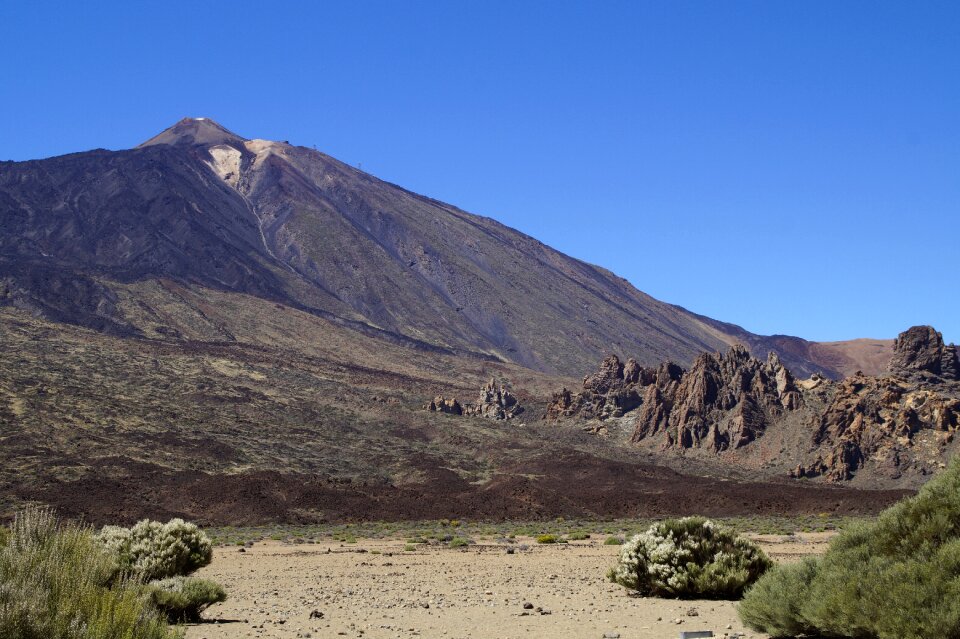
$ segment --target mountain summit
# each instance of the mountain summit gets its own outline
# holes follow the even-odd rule
[[[630,353],[647,366],[668,359],[689,365],[700,352],[725,350],[734,343],[745,343],[762,358],[773,349],[799,374],[822,370],[837,377],[842,371],[797,338],[765,338],[652,298],[605,269],[572,258],[502,224],[387,183],[311,148],[239,136],[207,118],[185,118],[134,149],[114,152],[99,150],[36,161],[0,163],[0,212],[6,228],[0,240],[0,300],[53,319],[117,333],[157,337],[191,333],[171,316],[160,313],[145,293],[151,282],[174,282],[195,291],[213,289],[251,296],[308,312],[380,338],[423,348],[515,363],[541,371],[579,375],[608,352]],[[142,321],[147,308],[154,319]]]
[[[242,144],[245,140],[211,119],[202,117],[198,118],[184,118],[162,132],[139,145],[138,148],[161,144],[177,145],[182,144],[200,144],[207,145],[230,144]]]

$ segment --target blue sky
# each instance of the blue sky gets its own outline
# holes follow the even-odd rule
[[[952,2],[434,2],[128,2],[3,2],[0,8],[0,159],[29,159],[94,148],[129,148],[185,116],[208,116],[244,136],[287,140],[318,148],[389,181],[501,221],[576,257],[607,267],[656,297],[761,333],[788,333],[819,340],[891,336],[915,323],[933,323],[948,340],[960,341],[959,267],[960,216],[960,3]]]

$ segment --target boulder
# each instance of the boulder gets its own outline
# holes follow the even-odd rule
[[[894,344],[894,354],[889,364],[889,371],[894,374],[907,375],[922,373],[927,373],[952,379],[958,379],[957,348],[953,345],[945,345],[941,334],[929,326],[914,326],[899,335]]]

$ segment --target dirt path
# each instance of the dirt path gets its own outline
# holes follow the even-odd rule
[[[288,545],[264,542],[242,552],[232,548],[218,549],[213,563],[199,574],[222,582],[230,594],[230,600],[207,611],[206,618],[220,621],[188,627],[187,639],[218,639],[252,637],[348,637],[370,639],[415,637],[524,639],[599,638],[619,635],[622,639],[678,637],[681,630],[712,630],[718,638],[726,633],[745,632],[747,637],[763,637],[743,629],[732,602],[644,599],[629,596],[625,590],[606,581],[605,574],[616,558],[618,546],[605,546],[593,540],[560,545],[531,545],[520,551],[521,539],[514,554],[507,554],[505,545],[483,542],[463,550],[426,546],[405,553],[403,541],[362,541],[357,544]],[[787,540],[780,537],[760,537],[760,542],[775,559],[788,561],[824,550],[826,535],[810,534]],[[314,610],[324,613],[320,620],[309,616]]]

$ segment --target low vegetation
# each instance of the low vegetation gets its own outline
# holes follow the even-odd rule
[[[147,589],[153,603],[159,610],[164,611],[171,620],[192,622],[199,621],[202,612],[209,606],[226,600],[226,593],[222,586],[211,580],[180,576],[176,576],[149,583]]]
[[[618,563],[608,574],[609,580],[646,596],[694,598],[736,599],[771,566],[771,562],[758,546],[727,529],[703,518],[688,517],[660,522],[624,543]]]
[[[372,521],[357,523],[267,526],[249,527],[225,527],[206,529],[215,545],[232,546],[267,540],[289,543],[357,543],[357,539],[375,539],[406,538],[412,543],[439,543],[453,532],[450,520],[380,522]],[[605,520],[585,519],[561,519],[542,521],[457,522],[456,535],[477,539],[488,539],[528,537],[533,539],[542,534],[552,534],[575,542],[583,532],[624,540],[647,530],[656,521],[650,518]],[[825,513],[818,515],[728,517],[713,520],[736,533],[784,535],[796,532],[822,532],[842,529],[866,518],[842,517]]]
[[[779,637],[803,634],[882,639],[917,639],[933,637],[956,637],[960,631],[960,536],[960,460],[954,460],[947,469],[926,484],[916,496],[902,501],[882,513],[874,523],[857,525],[841,533],[821,559],[780,567],[770,572],[748,591],[739,609],[742,620],[751,628]]]
[[[178,519],[174,519],[166,523],[144,520],[129,528],[110,526],[104,527],[96,538],[101,545],[113,554],[120,569],[146,585],[145,590],[153,604],[172,621],[197,621],[205,608],[226,600],[226,593],[220,585],[208,580],[188,576],[211,562],[213,545],[209,537],[194,524]]]
[[[27,510],[16,515],[7,543],[0,549],[0,637],[10,639],[172,639],[181,635],[170,628],[146,596],[140,583],[122,576],[115,556],[97,542],[90,528],[60,520],[49,510]]]
[[[121,568],[135,574],[145,581],[149,581],[190,574],[212,561],[212,541],[196,525],[180,519],[174,519],[166,523],[144,520],[129,528],[106,525],[96,537],[104,546],[116,554]]]

